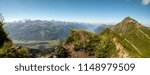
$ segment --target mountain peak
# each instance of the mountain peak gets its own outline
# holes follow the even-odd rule
[[[127,17],[123,20],[132,20],[132,18],[128,16],[129,17]]]
[[[138,21],[137,21],[133,19],[130,17],[126,17],[126,18],[121,21],[121,22],[117,24],[113,27],[111,28],[112,30],[120,33],[124,32],[129,31],[132,29],[136,29],[142,26],[141,25]]]
[[[139,24],[138,21],[137,21],[132,18],[128,16],[129,17],[127,17],[120,22],[126,24],[127,24],[132,22],[136,24]]]

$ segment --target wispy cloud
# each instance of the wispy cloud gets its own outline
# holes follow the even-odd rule
[[[145,5],[146,5],[150,4],[150,0],[142,0],[142,4]]]

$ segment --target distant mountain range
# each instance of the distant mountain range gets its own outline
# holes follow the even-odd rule
[[[133,58],[146,57],[150,57],[150,28],[145,26],[141,24],[137,21],[129,17],[127,17],[119,23],[114,26],[110,28],[107,28],[102,32],[98,34],[93,33],[82,30],[71,30],[69,36],[63,44],[61,45],[63,49],[60,49],[66,51],[71,55],[68,57],[92,57],[109,58]]]
[[[95,31],[98,32],[103,31],[106,27],[106,25],[98,25],[83,23],[66,22],[60,21],[53,21],[55,20],[49,21],[36,20],[32,21],[30,20],[27,20],[23,21],[13,22],[5,23],[4,29],[5,27],[5,29],[9,34],[9,35],[12,39],[19,40],[36,40],[40,41],[41,40],[43,41],[48,40],[63,39],[67,37],[71,29],[84,29],[88,31],[93,31],[91,32]]]

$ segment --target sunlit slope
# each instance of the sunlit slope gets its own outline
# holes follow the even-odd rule
[[[113,31],[118,34],[126,40],[124,41],[126,41],[139,53],[144,57],[150,57],[150,28],[146,27],[145,27],[139,23],[135,20],[129,17],[125,18],[122,22],[119,23],[111,29]]]

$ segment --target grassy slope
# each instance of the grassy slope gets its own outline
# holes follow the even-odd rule
[[[8,38],[7,34],[3,28],[4,23],[2,22],[4,21],[0,21],[0,57],[10,58],[23,57],[21,58],[26,57],[30,57],[30,52],[29,54],[28,48],[22,47],[18,47],[18,49],[15,45],[14,47],[12,41]]]
[[[87,32],[83,30],[73,30],[68,38],[67,37],[66,44],[69,45],[70,43],[73,44],[75,46],[74,49],[74,50],[79,51],[83,51],[89,54],[92,54],[92,56],[94,52],[94,56],[99,57],[107,58],[114,57],[119,57],[118,54],[118,50],[116,50],[115,43],[114,45],[113,38],[117,38],[117,42],[121,44],[129,55],[129,57],[141,57],[141,56],[127,41],[122,37],[116,33],[111,30],[107,28],[107,29],[100,34],[97,35],[89,32]],[[84,41],[83,39],[84,36]]]
[[[110,40],[113,40],[113,38],[117,38],[117,41],[125,48],[126,52],[128,52],[131,58],[132,57],[140,57],[140,55],[127,41],[123,38],[125,37],[122,37],[116,33],[110,30],[111,29],[107,29],[101,34],[106,37]],[[115,48],[114,47],[112,52],[114,52],[111,54],[115,54],[113,53],[118,54],[115,52],[117,52]],[[115,57],[117,56],[116,54]]]
[[[140,46],[141,52],[142,53],[144,57],[150,57],[150,39],[144,38],[142,36],[140,37],[139,35],[139,40],[141,40],[141,43],[143,45]],[[141,27],[140,29],[146,34],[150,37],[150,28],[146,27]],[[139,46],[140,44],[140,43],[138,44]],[[143,40],[142,41],[142,39],[143,39]]]
[[[131,22],[132,23],[127,23],[129,24],[125,25],[124,31],[121,31],[121,29],[123,28],[117,29],[117,26],[116,29],[114,31],[119,34],[121,33],[122,35],[121,36],[125,38],[133,44],[141,54],[143,58],[144,57],[150,57],[150,45],[149,47],[150,43],[150,39],[149,39],[144,35],[146,35],[150,36],[150,29],[146,27],[142,26],[137,27],[137,25],[136,24]],[[119,29],[120,31],[118,31]]]

